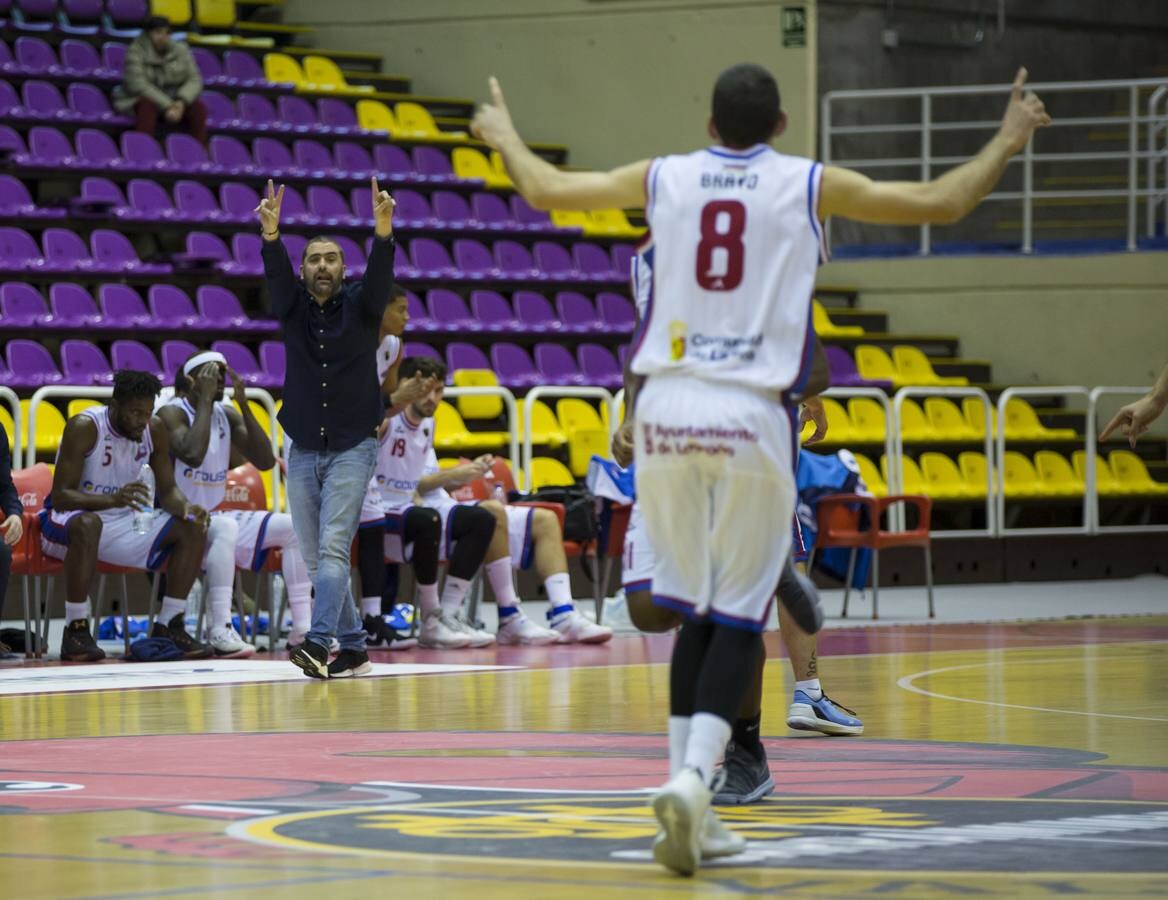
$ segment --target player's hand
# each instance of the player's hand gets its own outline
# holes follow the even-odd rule
[[[492,469],[495,458],[493,454],[483,454],[473,460],[472,465],[477,467],[481,475],[484,475]]]
[[[246,382],[238,373],[229,366],[226,369],[228,379],[233,388],[233,398],[242,410],[248,403],[246,391]]]
[[[5,544],[13,546],[20,541],[23,535],[23,521],[20,515],[14,514],[9,516],[0,524],[0,528],[3,532],[3,539]]]
[[[408,405],[423,398],[438,386],[438,380],[431,376],[423,376],[419,371],[410,378],[400,382],[392,397],[394,406]]]
[[[1023,67],[1018,70],[1013,83],[1009,102],[999,132],[1008,142],[1013,153],[1022,150],[1036,129],[1050,124],[1052,120],[1045,110],[1043,102],[1031,91],[1023,91],[1028,74],[1027,70]]]
[[[828,421],[822,401],[819,397],[812,397],[804,400],[800,414],[800,428],[810,421],[815,427],[813,434],[804,440],[803,444],[811,444],[819,442],[826,437],[828,430]]]
[[[488,85],[491,101],[479,106],[470,124],[471,134],[497,151],[506,139],[516,134],[515,129],[498,80],[493,76],[488,79]]]
[[[623,468],[627,468],[633,461],[634,456],[633,425],[632,420],[626,420],[613,435],[611,441],[611,451],[617,464]]]
[[[196,402],[206,400],[214,401],[218,399],[219,379],[218,367],[214,365],[202,365],[199,369],[194,381],[192,389]]]
[[[112,495],[112,501],[115,508],[133,507],[139,509],[146,509],[152,507],[154,499],[148,487],[142,482],[136,481],[125,485]]]
[[[388,237],[392,232],[392,217],[395,206],[395,201],[387,191],[380,190],[377,177],[373,175],[371,182],[372,205],[375,224],[374,233],[380,237]]]
[[[255,211],[259,218],[262,234],[266,240],[275,240],[278,236],[280,213],[285,188],[282,184],[277,191],[272,180],[268,179],[266,190],[266,195],[260,202]]]
[[[1121,433],[1128,438],[1130,446],[1134,449],[1139,436],[1145,433],[1153,422],[1163,413],[1165,406],[1156,400],[1151,394],[1121,408],[1104,429],[1099,437],[1099,441],[1105,441],[1116,431],[1122,429]]]
[[[210,517],[206,509],[200,506],[185,502],[183,510],[183,519],[194,523],[203,531],[208,530]]]

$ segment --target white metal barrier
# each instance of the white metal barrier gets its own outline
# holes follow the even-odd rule
[[[972,387],[940,386],[912,386],[899,389],[893,399],[894,421],[896,425],[893,442],[895,449],[894,456],[889,456],[889,470],[897,473],[899,494],[904,492],[902,480],[904,451],[903,433],[900,425],[904,400],[911,397],[975,397],[982,402],[984,417],[984,452],[986,460],[986,528],[979,529],[934,530],[931,535],[935,538],[980,537],[992,537],[996,535],[996,506],[993,499],[995,494],[993,475],[993,429],[990,399],[984,390]]]
[[[506,388],[499,386],[465,386],[461,387],[445,387],[444,398],[474,397],[479,396],[484,397],[491,396],[501,398],[505,406],[509,437],[509,460],[518,485],[520,456],[518,433],[519,428],[516,400],[513,393]],[[531,422],[528,418],[528,434]]]
[[[1150,392],[1148,387],[1100,386],[1090,390],[1088,410],[1088,447],[1085,476],[1091,485],[1092,500],[1091,505],[1093,533],[1133,533],[1168,532],[1168,524],[1156,525],[1101,525],[1099,513],[1099,498],[1096,483],[1096,461],[1098,457],[1096,433],[1098,429],[1098,403],[1100,398],[1106,396],[1145,396]]]
[[[545,396],[572,397],[586,399],[598,399],[607,404],[611,412],[615,412],[613,395],[607,390],[599,387],[567,386],[537,386],[528,392],[524,400],[522,456],[522,471],[516,473],[517,485],[524,490],[530,490],[529,479],[529,471],[534,453],[532,434],[533,412],[535,402]],[[614,416],[610,414],[610,427]]]
[[[18,396],[14,391],[7,387],[0,386],[0,400],[6,403],[11,409],[11,414],[14,425],[14,434],[10,436],[13,442],[11,457],[14,465],[19,465],[23,446],[24,434],[23,416]]]
[[[1153,92],[1148,101],[1146,183],[1149,190],[1146,203],[1146,233],[1149,238],[1155,236],[1157,224],[1157,205],[1162,202],[1165,229],[1168,233],[1168,85],[1162,85]],[[1157,171],[1161,162],[1163,166],[1162,176]]]

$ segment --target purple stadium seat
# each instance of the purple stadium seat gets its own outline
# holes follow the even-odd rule
[[[262,240],[259,234],[245,233],[233,235],[231,243],[232,251],[232,261],[222,264],[223,271],[228,274],[253,276],[263,274],[263,267],[261,254]]]
[[[618,361],[623,371],[627,366],[630,353],[630,344],[623,344],[618,349]]]
[[[534,349],[534,360],[543,383],[548,384],[571,386],[582,386],[587,383],[570,352],[560,343],[539,343]]]
[[[156,327],[171,330],[181,330],[191,328],[204,329],[212,326],[207,322],[197,315],[189,297],[182,289],[167,284],[155,284],[150,287],[148,293],[148,304]]]
[[[893,384],[888,381],[864,379],[859,373],[851,354],[846,349],[835,346],[825,346],[824,350],[830,373],[830,382],[831,386],[850,387],[873,387],[891,390]]]
[[[429,314],[421,300],[412,292],[412,291],[406,290],[409,327],[412,331],[429,331],[434,329],[434,323],[430,318]]]
[[[413,148],[412,153],[415,171],[429,181],[446,182],[457,180],[454,175],[449,156],[443,151],[434,147],[422,145]]]
[[[184,133],[171,133],[166,136],[165,144],[167,157],[184,173],[197,174],[225,174],[221,168],[209,159],[206,148],[191,135]]]
[[[24,219],[60,219],[66,216],[66,210],[61,207],[51,207],[41,208],[36,205],[23,182],[10,175],[0,175],[0,215],[11,216],[18,216]]]
[[[291,126],[281,121],[271,101],[263,95],[244,93],[238,96],[237,103],[240,120],[247,123],[250,129],[254,131],[280,131],[291,130]]]
[[[472,318],[462,297],[451,291],[443,289],[434,289],[427,292],[426,303],[430,318],[437,330],[448,331],[460,331],[473,330],[477,323]]]
[[[283,236],[282,240],[285,245],[289,258],[297,269],[299,268],[307,245],[307,238],[303,236],[294,234],[288,234]]]
[[[317,141],[308,139],[297,139],[293,144],[293,155],[295,163],[301,168],[311,173],[312,179],[333,178],[343,177],[343,173],[338,168],[329,150]]]
[[[270,376],[262,370],[250,349],[235,341],[225,340],[213,342],[211,349],[223,354],[231,368],[241,376],[247,383],[262,387],[282,386],[283,381],[282,377],[278,383],[274,383]]]
[[[586,384],[599,386],[611,390],[619,389],[623,383],[623,369],[609,349],[598,344],[584,343],[577,348],[578,361]]]
[[[478,223],[474,220],[469,207],[464,197],[451,191],[435,191],[432,196],[432,204],[435,218],[448,227],[463,230],[469,227],[477,227]]]
[[[601,330],[602,324],[598,321],[595,309],[591,301],[585,296],[578,292],[558,292],[555,297],[555,305],[561,327],[564,331],[576,333],[589,333]]]
[[[120,140],[122,152],[113,159],[112,167],[129,169],[135,171],[147,171],[170,172],[177,171],[177,167],[166,157],[156,139],[151,135],[136,131],[127,131],[122,133]],[[78,141],[80,154],[80,136],[87,130],[83,130],[79,134]]]
[[[546,211],[534,209],[518,194],[514,194],[510,199],[510,207],[514,220],[525,229],[533,231],[552,231],[557,230],[550,218],[550,214]]]
[[[62,0],[61,9],[61,20],[58,26],[63,33],[92,36],[98,33],[103,12],[103,5],[101,0]]]
[[[518,227],[506,203],[498,195],[480,192],[472,195],[471,200],[471,217],[483,227],[489,229],[510,229]]]
[[[602,292],[597,295],[597,307],[601,321],[614,333],[632,332],[636,321],[636,314],[632,303],[624,296],[609,292]]]
[[[281,220],[288,224],[297,224],[314,226],[319,224],[319,220],[314,214],[310,212],[303,197],[297,189],[286,185],[281,210]]]
[[[425,196],[418,192],[407,188],[400,188],[394,191],[394,197],[396,204],[393,217],[405,227],[435,227],[438,223]],[[356,188],[351,192],[354,199],[354,208],[360,216],[366,214],[372,219],[372,202],[370,190],[363,188]],[[359,201],[362,205],[356,206]]]
[[[128,116],[117,113],[113,110],[105,93],[97,86],[85,83],[72,83],[67,90],[68,103],[75,120],[130,126],[134,120]]]
[[[95,266],[109,272],[122,272],[129,274],[157,275],[170,274],[172,267],[168,264],[143,262],[139,259],[136,251],[127,237],[123,233],[107,229],[97,229],[91,233],[90,244]]]
[[[120,74],[124,69],[124,64],[127,47],[127,44],[123,42],[103,42],[101,50],[102,62],[105,69],[116,72]]]
[[[109,327],[99,312],[93,298],[86,289],[74,283],[59,282],[52,285],[49,290],[49,297],[52,314],[49,327],[98,329]]]
[[[43,271],[64,274],[95,270],[101,271],[101,267],[94,263],[84,242],[80,236],[71,230],[62,228],[49,228],[44,231],[42,239],[45,262]]]
[[[251,155],[246,146],[236,138],[225,135],[216,135],[211,137],[209,144],[210,155],[213,162],[219,166],[221,171],[234,177],[260,173],[259,168],[253,163]]]
[[[126,285],[114,284],[104,284],[99,287],[98,298],[104,320],[109,327],[121,329],[149,329],[153,327],[153,322],[141,297],[135,289]]]
[[[255,210],[261,200],[258,194],[250,185],[233,182],[228,182],[221,185],[219,191],[219,204],[226,218],[241,224],[250,223],[255,220]]]
[[[172,220],[178,217],[178,213],[166,189],[151,179],[132,179],[128,186],[129,202],[132,212],[132,218],[139,221],[152,221],[159,222]]]
[[[635,251],[634,245],[628,244],[613,244],[610,249],[611,269],[621,281],[631,278],[631,266]]]
[[[264,76],[263,70],[257,58],[251,54],[238,50],[227,50],[223,56],[224,74],[230,78],[235,86],[244,87],[266,86],[268,83]]]
[[[93,176],[82,179],[80,202],[86,212],[99,212],[112,214],[116,210],[122,210],[129,205],[125,196],[119,186],[108,179],[102,177]]]
[[[205,105],[207,109],[207,122],[213,128],[219,130],[240,128],[248,124],[240,116],[232,100],[223,94],[212,90],[204,90],[199,98]]]
[[[465,238],[455,239],[453,246],[453,252],[455,263],[462,272],[463,277],[478,280],[505,277],[507,273],[501,272],[496,266],[490,251],[479,241]]]
[[[12,20],[10,24],[20,31],[49,32],[53,30],[57,22],[57,5],[56,0],[15,0]]]
[[[215,285],[202,285],[197,290],[196,299],[199,313],[209,326],[217,329],[253,332],[258,333],[278,330],[278,323],[273,320],[254,320],[249,318],[243,310],[236,295],[225,288]]]
[[[525,246],[516,241],[508,240],[500,240],[495,242],[493,249],[493,254],[498,268],[505,277],[529,279],[545,279],[545,275],[537,269],[530,253]]]
[[[14,61],[12,54],[6,42],[0,39],[0,73],[7,74],[18,74],[22,71],[22,67]]]
[[[403,349],[404,357],[426,357],[442,362],[442,358],[438,351],[428,344],[417,342],[405,342]]]
[[[277,101],[277,111],[279,119],[291,125],[291,130],[298,132],[319,134],[328,130],[321,126],[315,109],[308,101],[300,97],[288,95],[281,95]]]
[[[112,368],[116,371],[125,369],[148,372],[161,379],[165,377],[165,373],[154,352],[142,343],[134,340],[115,340],[111,346],[111,360]]]
[[[56,54],[48,43],[41,38],[28,36],[20,36],[14,42],[14,50],[15,60],[23,74],[32,76],[61,73],[61,69]]]
[[[586,242],[580,242],[573,245],[572,250],[572,256],[575,266],[581,275],[593,281],[612,281],[618,278],[612,269],[612,262],[608,253],[598,245]],[[630,274],[626,271],[621,280],[627,279]]]
[[[211,51],[203,47],[191,47],[191,53],[205,85],[223,84],[223,68],[219,57]],[[205,100],[205,94],[200,98]]]
[[[6,81],[0,81],[0,115],[11,115],[24,118],[24,110],[21,104],[21,100],[13,86]]]
[[[128,169],[133,158],[128,153],[123,156],[124,150],[120,151],[111,136],[105,132],[90,128],[82,128],[75,134],[76,154],[89,168]],[[138,134],[153,141],[149,136],[135,132],[128,132],[122,135],[123,149],[130,134]],[[144,165],[133,168],[150,168]],[[46,134],[45,139],[51,140]]]
[[[366,253],[354,240],[344,236],[335,236],[334,239],[342,251],[346,267],[346,277],[361,277],[366,267]],[[294,259],[300,259],[298,254]]]
[[[495,343],[490,349],[491,368],[495,371],[501,385],[512,389],[525,390],[536,386],[542,383],[542,379],[526,350],[516,345],[508,343]],[[466,366],[471,369],[479,366]]]
[[[284,143],[271,138],[261,137],[254,141],[252,147],[252,156],[258,169],[269,174],[274,178],[287,177],[307,177],[308,173],[296,165],[289,149]]]
[[[108,360],[98,347],[86,340],[64,340],[60,348],[62,370],[67,384],[86,386],[92,385],[101,386],[112,384],[113,373]]]
[[[546,277],[556,280],[581,281],[581,274],[577,269],[568,252],[563,246],[546,241],[539,241],[534,246],[534,256],[536,265]]]
[[[456,278],[461,277],[461,272],[452,261],[448,252],[443,245],[430,238],[417,238],[410,242],[409,253],[413,266],[423,278]]]
[[[366,148],[356,143],[342,141],[333,144],[333,150],[337,166],[349,177],[355,177],[368,178],[376,172],[371,155]],[[371,203],[370,194],[366,191],[366,197]]]
[[[380,144],[374,147],[373,153],[374,163],[378,172],[404,179],[417,179],[418,177],[413,161],[403,148],[387,144]]]
[[[14,339],[7,342],[6,349],[7,366],[11,373],[7,380],[8,387],[34,389],[44,386],[64,383],[64,377],[50,354],[37,340]]]
[[[193,222],[216,222],[229,220],[219,208],[217,199],[208,187],[202,183],[188,180],[179,180],[174,187],[175,205],[185,220]]]
[[[30,80],[24,82],[21,91],[22,104],[24,108],[23,117],[33,119],[46,120],[73,119],[57,86],[47,82]]]
[[[476,290],[470,294],[470,306],[472,315],[478,322],[481,329],[490,332],[508,332],[521,331],[522,327],[506,299],[494,290]]]
[[[187,359],[198,351],[195,345],[183,340],[168,340],[163,343],[161,349],[161,361],[164,374],[163,381],[167,383],[172,383],[175,375]]]
[[[286,372],[286,353],[283,341],[265,341],[260,344],[259,351],[259,361],[263,371],[270,383],[274,386],[283,386]]]
[[[14,162],[28,157],[28,149],[24,140],[19,133],[8,125],[0,125],[0,156],[4,159]],[[68,147],[68,141],[54,129],[47,129],[42,126],[38,126],[30,131],[30,135],[39,129],[54,132],[62,139],[68,151],[64,156],[72,156],[72,149]]]
[[[36,289],[27,284],[16,282],[7,282],[0,286],[0,319],[6,328],[24,328],[43,327],[55,324],[50,316],[43,297]]]
[[[532,291],[519,291],[514,294],[513,300],[516,316],[525,331],[540,333],[558,330],[560,326],[551,305],[543,295]]]
[[[323,98],[317,101],[318,119],[327,129],[338,135],[360,133],[364,130],[359,128],[354,108],[351,104],[342,100],[333,98]]]
[[[106,32],[119,37],[130,38],[137,36],[139,27],[149,14],[149,8],[146,0],[106,0],[106,13],[113,28],[106,27]]]
[[[43,258],[40,250],[30,235],[22,229],[9,227],[0,227],[0,269],[11,271],[22,271],[40,267],[43,263]]]
[[[462,342],[450,342],[446,348],[446,361],[448,370],[452,372],[458,369],[491,369],[492,367],[481,348],[473,344]]]
[[[120,77],[120,73],[115,73],[105,68],[95,47],[89,43],[71,38],[62,41],[59,48],[61,66],[65,75],[75,77],[100,78],[104,79],[116,75]],[[96,1],[100,9],[100,0]]]
[[[346,226],[358,226],[366,224],[368,220],[352,213],[342,195],[332,188],[325,186],[313,186],[307,190],[307,199],[309,209],[325,227]]]

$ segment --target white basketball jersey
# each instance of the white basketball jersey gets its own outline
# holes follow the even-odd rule
[[[107,495],[115,494],[124,486],[137,480],[139,471],[143,463],[148,463],[153,452],[153,444],[149,426],[144,430],[141,442],[131,440],[117,432],[111,423],[108,407],[91,407],[79,413],[94,420],[98,431],[96,442],[84,459],[79,486],[84,493]],[[129,507],[100,510],[99,515],[105,518],[117,517],[132,512]]]
[[[213,404],[210,434],[207,452],[200,464],[193,467],[175,458],[175,479],[179,488],[192,504],[198,505],[211,511],[224,501],[227,472],[230,464],[231,442],[231,425],[222,402],[218,401]],[[187,399],[176,397],[167,404],[180,410],[186,417],[189,425],[193,425],[197,412]]]
[[[822,166],[808,159],[781,155],[765,144],[741,151],[712,147],[691,154],[653,159],[648,172],[646,214],[653,241],[640,254],[633,272],[635,291],[648,290],[642,327],[634,347],[632,371],[646,376],[683,372],[716,382],[732,382],[772,390],[798,389],[809,368],[812,350],[810,307],[818,263],[826,257],[816,211]]]
[[[433,446],[434,418],[424,419],[417,427],[408,421],[404,413],[399,413],[391,421],[379,445],[377,460],[371,486],[378,490],[387,508],[399,506],[409,503],[415,494],[419,482],[426,471],[427,457]]]
[[[402,344],[401,339],[394,335],[387,335],[382,340],[377,350],[377,367],[379,383],[383,382],[388,372],[401,356]]]

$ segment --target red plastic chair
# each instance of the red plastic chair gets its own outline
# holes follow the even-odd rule
[[[38,463],[33,466],[12,471],[13,481],[24,508],[22,514],[24,533],[21,541],[14,547],[12,574],[22,577],[22,596],[24,608],[26,638],[25,655],[40,658],[45,640],[42,631],[41,578],[63,573],[63,563],[45,555],[41,546],[41,531],[38,513],[43,507],[45,498],[51,490],[53,475],[52,468],[46,463]],[[43,632],[47,632],[47,612],[48,600],[46,597]],[[29,600],[29,581],[33,584],[33,600],[31,606]]]
[[[895,495],[879,498],[855,494],[836,494],[820,498],[817,508],[817,537],[808,559],[808,571],[812,568],[816,551],[833,547],[851,547],[841,616],[846,618],[857,553],[860,548],[870,549],[873,553],[871,575],[873,598],[872,619],[878,619],[879,554],[882,549],[911,546],[923,548],[924,554],[929,618],[935,617],[931,565],[931,498],[921,495]],[[916,508],[918,521],[914,528],[901,532],[885,531],[881,525],[882,516],[897,502]]]

